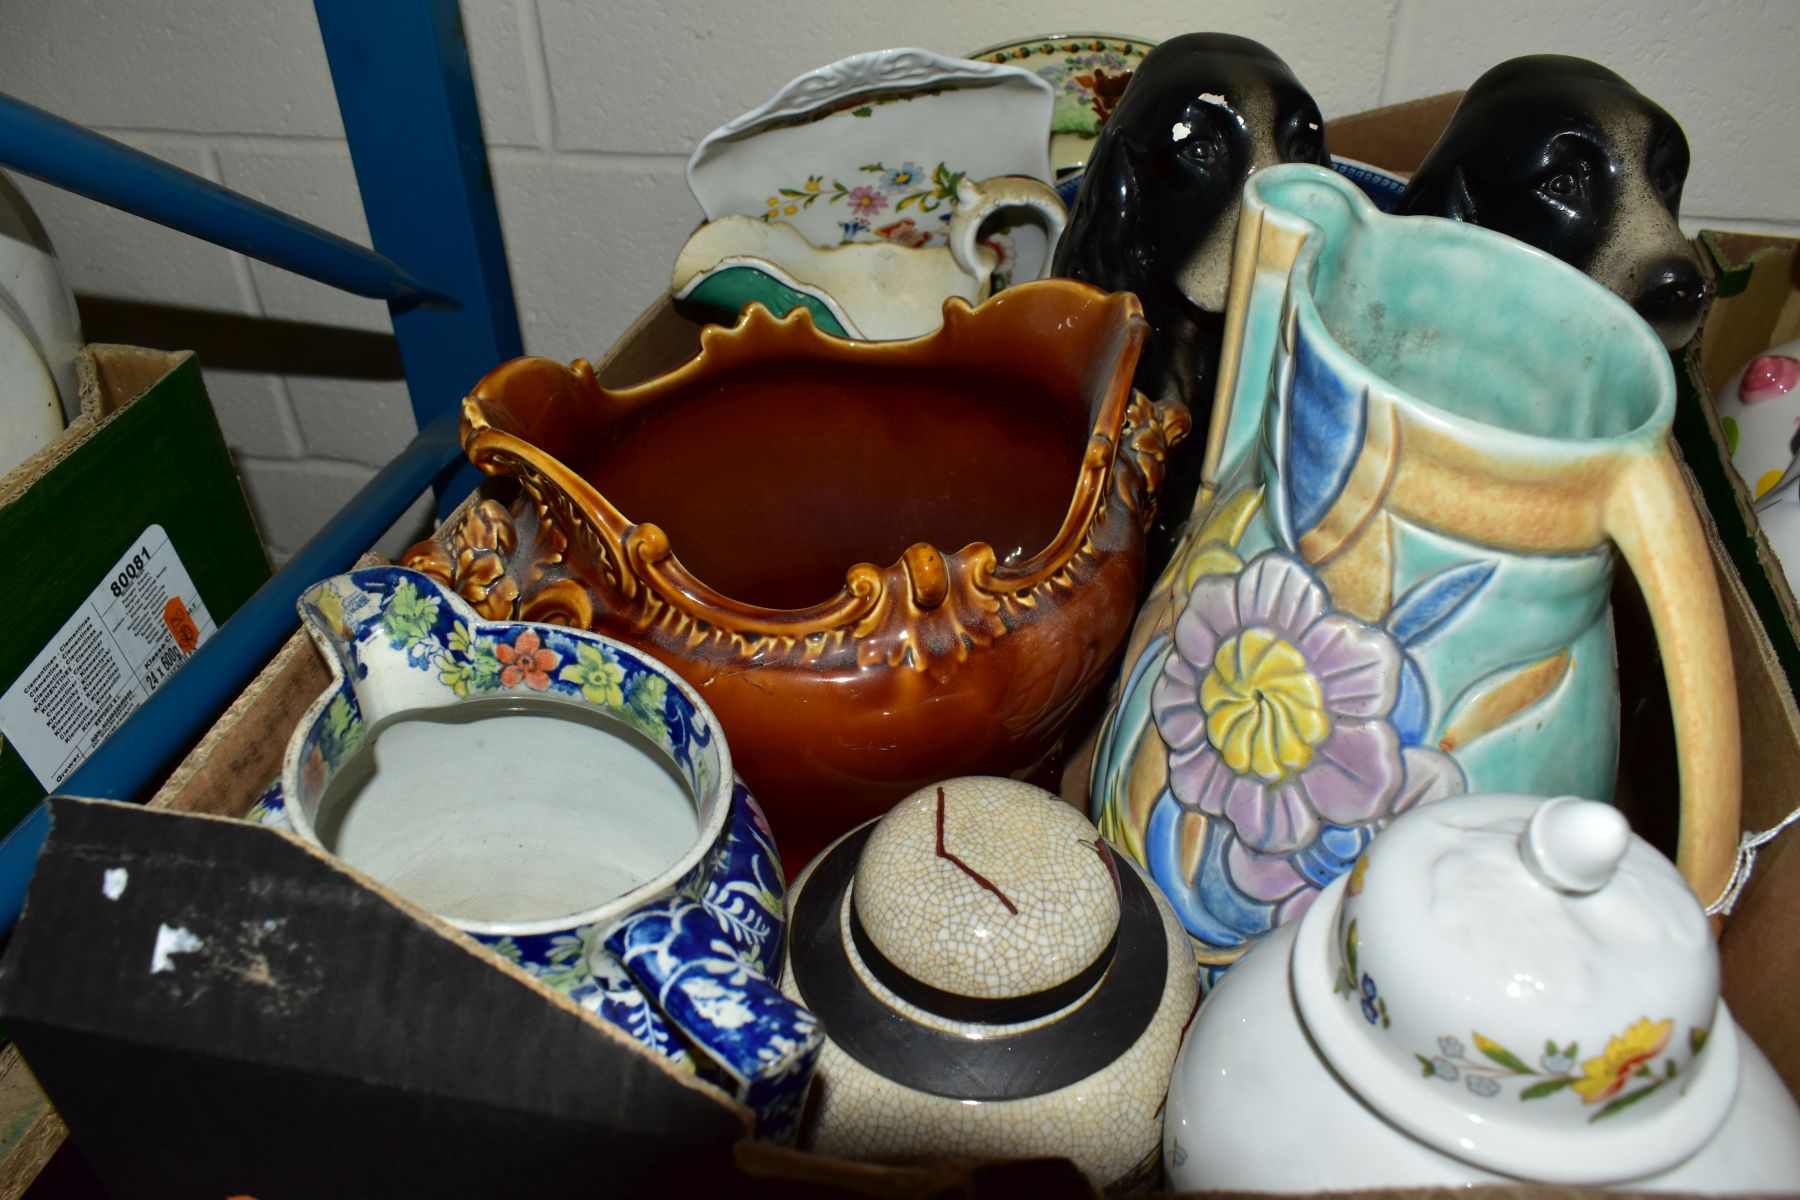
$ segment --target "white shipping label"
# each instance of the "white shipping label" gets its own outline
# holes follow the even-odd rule
[[[0,730],[47,791],[58,787],[215,629],[214,623],[162,526],[148,527],[0,699]]]

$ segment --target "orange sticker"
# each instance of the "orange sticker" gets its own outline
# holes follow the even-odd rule
[[[163,620],[183,654],[192,653],[199,641],[200,633],[180,596],[170,596],[163,609]]]

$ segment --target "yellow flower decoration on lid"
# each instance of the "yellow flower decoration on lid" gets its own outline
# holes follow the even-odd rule
[[[1570,1085],[1588,1105],[1611,1098],[1623,1088],[1637,1069],[1660,1054],[1667,1044],[1674,1026],[1672,1018],[1654,1022],[1645,1017],[1632,1024],[1620,1035],[1610,1038],[1602,1054],[1586,1060],[1581,1064],[1583,1076]]]

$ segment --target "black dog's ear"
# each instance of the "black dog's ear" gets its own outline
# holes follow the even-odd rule
[[[1455,163],[1433,170],[1428,157],[1427,163],[1411,180],[1394,210],[1398,215],[1434,215],[1471,223],[1478,223],[1477,207],[1461,164]]]
[[[1465,172],[1460,164],[1455,164],[1449,172],[1441,211],[1441,215],[1460,221],[1472,223],[1479,223],[1474,197],[1469,187]]]
[[[1102,135],[1094,144],[1094,152],[1085,167],[1081,186],[1070,213],[1068,224],[1057,245],[1051,275],[1088,282],[1109,291],[1137,291],[1137,268],[1147,248],[1140,229],[1143,216],[1141,191],[1132,156],[1123,138]]]

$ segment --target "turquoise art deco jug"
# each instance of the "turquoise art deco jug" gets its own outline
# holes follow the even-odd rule
[[[1737,839],[1740,779],[1736,698],[1723,615],[1706,544],[1667,443],[1675,403],[1671,364],[1654,334],[1623,302],[1572,268],[1507,237],[1444,219],[1386,217],[1337,174],[1309,165],[1284,165],[1257,172],[1246,186],[1204,486],[1181,546],[1139,616],[1093,758],[1089,802],[1101,831],[1148,868],[1183,918],[1202,962],[1220,971],[1270,928],[1299,916],[1392,817],[1414,805],[1473,790],[1612,799],[1618,748],[1618,686],[1609,596],[1616,545],[1643,586],[1666,664],[1681,763],[1680,868],[1703,902],[1715,899],[1729,875]]]

